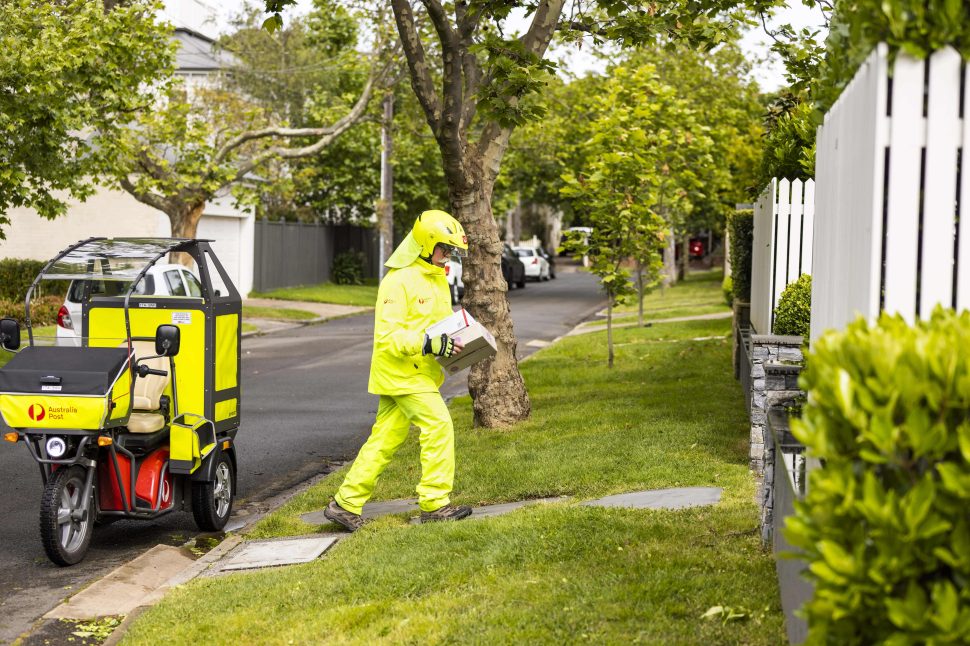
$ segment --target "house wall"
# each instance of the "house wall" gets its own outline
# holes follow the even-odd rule
[[[10,223],[3,228],[6,238],[0,241],[0,257],[48,260],[69,245],[87,237],[169,237],[171,233],[170,222],[165,214],[139,202],[123,191],[100,189],[85,202],[69,201],[67,215],[53,220],[42,219],[33,209],[17,208],[7,213]],[[220,197],[209,203],[197,231],[197,237],[212,240],[212,247],[243,297],[251,291],[253,283],[254,229],[254,217],[237,210],[229,197]]]

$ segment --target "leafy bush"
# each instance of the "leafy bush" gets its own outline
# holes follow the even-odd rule
[[[731,276],[725,276],[722,282],[722,291],[726,302],[729,307],[733,304],[733,280]]]
[[[753,211],[749,210],[736,211],[728,217],[730,244],[730,258],[733,281],[733,300],[750,303],[752,249],[753,243]]]
[[[810,329],[811,305],[811,276],[803,273],[797,280],[789,284],[782,293],[774,313],[773,333],[780,335],[790,335],[807,337]]]
[[[334,283],[341,285],[361,285],[363,282],[363,277],[366,260],[365,254],[359,251],[351,250],[337,254],[334,258],[332,266],[332,279]]]
[[[800,419],[792,422],[792,432],[823,465],[810,472],[808,492],[788,521],[786,536],[806,557],[815,587],[814,598],[804,606],[812,643],[849,644],[970,643],[970,385],[970,311],[959,314],[938,308],[929,320],[910,327],[900,317],[883,315],[873,327],[860,319],[840,333],[829,333],[814,343],[800,384],[809,394]]]
[[[25,259],[6,258],[0,260],[0,299],[17,300],[23,301],[32,282],[47,262]],[[43,281],[38,285],[37,295],[61,295],[66,294],[67,281]]]
[[[58,311],[64,303],[64,298],[60,296],[44,296],[32,299],[31,304],[31,322],[34,327],[56,324]],[[26,326],[24,300],[13,300],[2,298],[0,302],[0,318],[14,318],[22,327]]]

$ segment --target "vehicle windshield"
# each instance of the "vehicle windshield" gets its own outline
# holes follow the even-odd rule
[[[535,255],[535,250],[527,248],[520,248],[515,250],[519,257],[530,257]]]
[[[134,238],[102,239],[89,240],[59,257],[41,276],[46,280],[90,280],[103,282],[118,282],[130,284],[146,267],[161,256],[180,247],[186,241],[169,239]],[[104,293],[112,294],[106,287]],[[121,294],[126,289],[122,285]]]

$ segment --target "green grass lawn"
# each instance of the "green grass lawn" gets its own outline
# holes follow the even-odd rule
[[[265,298],[304,301],[370,307],[374,306],[378,288],[376,280],[372,280],[364,285],[338,285],[328,282],[310,286],[304,286],[278,289],[262,293],[254,292],[249,295],[253,298]]]
[[[456,426],[457,470],[454,503],[483,504],[549,496],[570,496],[568,502],[523,509],[498,518],[414,527],[402,515],[379,519],[340,543],[323,559],[301,566],[200,580],[179,588],[134,624],[124,642],[302,643],[441,642],[505,643],[640,642],[663,644],[783,644],[784,632],[772,557],[760,547],[753,480],[747,468],[747,419],[741,393],[730,372],[730,319],[617,329],[615,369],[607,369],[604,333],[565,338],[520,366],[533,403],[532,419],[506,430],[472,429],[470,399],[462,397],[451,404]],[[722,486],[722,502],[716,506],[676,511],[602,509],[577,506],[576,501],[620,492],[682,486]],[[323,507],[344,476],[340,470],[261,521],[250,535],[255,538],[333,531],[333,525],[306,525],[298,516]],[[413,432],[377,487],[375,500],[411,497],[420,474],[417,442]],[[674,308],[687,306],[676,289],[692,289],[701,305],[721,281],[699,281],[667,292]],[[744,616],[728,622],[700,617],[712,606],[730,607]]]
[[[287,321],[300,321],[311,320],[318,317],[315,313],[304,310],[283,308],[278,308],[243,305],[243,318],[256,318]]]
[[[657,286],[644,296],[644,313],[646,318],[663,318],[720,311],[730,311],[720,288],[724,273],[719,269],[708,271],[701,271],[688,274],[685,279],[666,291]],[[615,307],[613,313],[637,312],[638,306],[634,297],[631,302]]]

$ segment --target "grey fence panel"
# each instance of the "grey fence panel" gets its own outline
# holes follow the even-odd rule
[[[327,224],[258,220],[256,224],[254,291],[265,291],[277,288],[321,283],[330,279],[333,259],[336,254],[348,250],[360,250],[366,255],[365,277],[377,277],[378,266],[377,232],[373,229],[347,225],[336,226]]]

